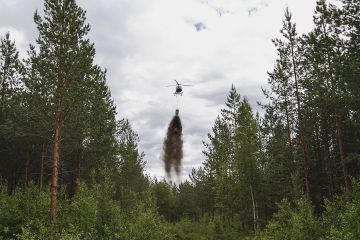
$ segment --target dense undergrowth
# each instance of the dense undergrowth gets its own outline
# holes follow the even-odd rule
[[[40,192],[33,184],[26,192],[19,188],[9,197],[3,184],[1,188],[0,199],[0,239],[84,239],[174,239],[191,240],[214,239],[278,240],[282,239],[301,240],[309,239],[318,240],[360,240],[360,181],[354,181],[353,192],[351,198],[345,194],[338,196],[332,201],[326,200],[323,213],[316,215],[311,204],[304,197],[292,202],[285,200],[278,204],[279,210],[268,223],[265,228],[247,236],[239,232],[236,219],[230,221],[217,216],[211,216],[205,215],[196,220],[184,218],[174,223],[169,223],[158,213],[156,200],[150,190],[137,196],[133,195],[132,209],[122,208],[121,203],[112,199],[111,184],[97,184],[90,188],[82,185],[80,192],[69,201],[64,190],[61,194],[56,224],[51,224],[49,220],[49,200],[47,192]]]

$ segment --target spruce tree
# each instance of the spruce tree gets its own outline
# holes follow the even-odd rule
[[[117,142],[118,150],[119,154],[117,163],[117,167],[119,175],[119,187],[118,193],[122,202],[123,207],[130,210],[132,205],[135,203],[137,195],[139,195],[147,190],[148,181],[143,172],[144,171],[145,163],[143,159],[144,154],[139,152],[138,148],[138,144],[139,140],[138,135],[133,131],[129,122],[127,119],[123,119],[117,122]]]

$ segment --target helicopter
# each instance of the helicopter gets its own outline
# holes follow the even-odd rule
[[[181,95],[181,96],[183,95],[182,86],[192,86],[194,85],[182,84],[177,81],[178,80],[173,80],[176,82],[176,85],[169,85],[165,87],[167,87],[176,86],[175,91],[173,94],[176,96],[177,95]]]

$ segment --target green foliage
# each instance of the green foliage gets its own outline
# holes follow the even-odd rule
[[[144,154],[139,152],[138,148],[138,144],[139,140],[138,135],[133,131],[129,122],[127,119],[123,119],[117,122],[117,132],[116,132],[118,159],[116,165],[118,170],[117,179],[118,184],[116,188],[117,197],[120,199],[123,206],[129,207],[136,202],[136,199],[139,193],[146,192],[149,186],[149,182],[143,171],[144,171],[145,161],[144,163],[143,158]]]
[[[170,227],[167,223],[163,223],[160,217],[156,212],[156,208],[147,206],[143,203],[139,203],[133,210],[131,217],[130,223],[127,228],[128,231],[125,234],[125,239],[141,240],[144,239],[165,240],[169,240],[173,239],[173,235],[170,231]]]
[[[77,194],[70,200],[63,200],[59,205],[59,210],[58,221],[56,225],[58,229],[63,230],[74,229],[74,232],[78,232],[82,236],[90,235],[94,235],[95,227],[97,223],[97,218],[99,211],[97,204],[97,196],[94,190],[90,190],[84,185],[82,185],[78,194]],[[99,209],[103,211],[103,208]]]
[[[202,217],[197,221],[192,221],[188,219],[185,218],[180,221],[174,225],[174,229],[175,239],[182,240],[191,240],[200,239],[198,240],[214,239],[215,225],[212,219],[206,215]]]
[[[151,185],[151,190],[154,196],[156,203],[157,209],[159,213],[166,221],[170,222],[174,222],[178,220],[177,207],[177,196],[176,187],[170,183],[170,184],[165,181],[166,180],[158,181],[157,180]]]
[[[320,217],[315,216],[313,212],[313,208],[309,202],[304,199],[301,199],[295,202],[294,206],[288,200],[283,200],[279,205],[279,210],[268,224],[264,230],[260,231],[254,236],[248,238],[248,239],[257,240],[300,239],[337,240],[352,240],[359,239],[360,235],[360,224],[358,220],[360,217],[360,181],[353,179],[353,191],[350,199],[348,194],[344,193],[336,197],[335,201],[326,200],[325,209]]]
[[[228,221],[224,221],[224,219],[220,216],[211,217],[207,215],[204,215],[196,221],[185,218],[182,219],[174,225],[174,229],[175,239],[182,240],[233,240],[241,238],[239,234],[233,225],[229,225]]]
[[[205,160],[201,182],[195,183],[198,185],[205,185],[208,191],[207,195],[212,199],[205,204],[214,204],[208,208],[214,211],[208,214],[214,213],[225,218],[233,219],[237,214],[241,215],[237,224],[239,231],[248,232],[253,230],[258,227],[257,216],[262,205],[260,198],[261,194],[261,178],[259,168],[261,152],[260,149],[260,131],[259,122],[250,105],[246,98],[241,98],[235,87],[232,86],[225,104],[226,108],[221,110],[221,114],[216,120],[213,129],[213,133],[208,135],[209,141],[204,143],[206,149],[203,152],[205,156]]]
[[[349,196],[345,194],[337,197],[334,201],[326,201],[326,211],[323,215],[323,226],[325,230],[325,235],[321,240],[333,240],[337,239],[342,240],[354,240],[360,238],[360,221],[359,223],[360,215],[360,179],[355,180],[354,178],[353,183],[353,187],[352,191],[351,200],[349,203]]]
[[[197,219],[201,214],[201,210],[199,204],[199,198],[197,190],[195,186],[188,181],[186,181],[180,184],[179,185],[178,190],[178,194],[177,196],[178,200],[177,202],[179,210],[179,216],[184,217],[192,219]]]
[[[8,196],[3,185],[1,186],[0,211],[0,239],[37,239],[46,240],[50,236],[54,239],[129,239],[134,240],[139,239],[173,239],[170,226],[162,221],[156,210],[154,201],[149,197],[135,203],[131,209],[123,209],[118,202],[110,198],[111,194],[106,191],[112,188],[103,184],[100,184],[90,188],[83,185],[77,195],[70,200],[66,199],[59,199],[59,214],[56,224],[51,225],[49,221],[49,203],[48,194],[44,192],[39,193],[35,186],[31,185],[27,192],[15,191],[13,195]]]
[[[4,36],[0,36],[0,154],[0,179],[6,180],[8,184],[8,192],[12,192],[16,186],[14,186],[15,178],[14,173],[17,172],[22,165],[23,152],[27,144],[21,133],[24,129],[24,124],[27,120],[24,113],[25,107],[23,96],[23,86],[21,76],[23,66],[19,58],[19,54],[16,48],[15,41],[12,41],[8,32]]]
[[[14,192],[13,195],[9,196],[4,185],[0,185],[0,239],[14,239],[16,235],[21,233],[23,228],[27,228],[34,232],[41,234],[45,234],[46,230],[49,225],[48,219],[49,213],[49,201],[48,196],[45,192],[39,193],[35,186],[31,185],[28,191],[24,192],[23,190],[19,189]]]
[[[313,239],[319,239],[322,233],[320,222],[314,214],[313,209],[310,203],[304,199],[301,199],[296,202],[294,207],[291,206],[291,203],[285,200],[279,204],[279,211],[275,214],[274,218],[270,221],[266,227],[262,232],[258,233],[254,239],[261,240],[285,240],[290,239],[294,240]]]

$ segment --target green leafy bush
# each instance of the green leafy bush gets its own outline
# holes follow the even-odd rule
[[[304,199],[299,199],[301,200],[296,201],[293,208],[288,200],[283,200],[279,205],[279,211],[268,224],[265,229],[256,235],[253,239],[257,240],[308,240],[319,239],[322,233],[320,222],[317,218],[313,213],[312,207],[310,203]]]
[[[45,234],[49,226],[49,212],[50,206],[49,195],[43,192],[39,193],[39,192],[34,185],[31,185],[26,192],[18,188],[10,197],[7,193],[5,185],[0,185],[0,239],[14,239],[26,229],[31,229],[31,231],[41,235]]]
[[[352,194],[351,198],[345,194],[336,198],[335,201],[326,201],[326,211],[323,215],[323,224],[325,231],[324,238],[323,236],[322,240],[356,240],[360,239],[360,180],[353,180],[353,185]]]

